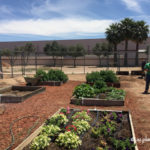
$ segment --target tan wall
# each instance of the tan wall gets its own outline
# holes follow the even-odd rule
[[[76,61],[76,65],[80,66],[84,66],[84,64],[87,66],[98,66],[99,64],[99,60],[97,56],[92,55],[90,56],[86,56],[85,59],[85,63],[84,61],[84,57],[78,57]],[[53,61],[51,57],[45,56],[41,57],[38,57],[37,62],[38,65],[53,65]],[[107,66],[109,63],[109,66],[113,66],[114,62],[112,61],[114,61],[113,56],[109,56],[111,57],[108,59],[105,57],[101,58],[101,65],[103,66]],[[70,57],[68,57],[63,59],[63,64],[66,66],[72,66],[74,62],[72,58]],[[135,62],[135,58],[130,58],[129,56],[128,61],[128,66],[134,66]],[[30,57],[28,63],[28,65],[35,65],[35,57]],[[6,57],[2,57],[2,61],[6,63],[10,64],[9,59]],[[19,58],[17,58],[15,62],[15,65],[21,65],[21,59]],[[139,66],[143,60],[146,60],[146,56],[144,56],[139,58]],[[122,57],[120,57],[120,66],[123,66],[124,60],[124,58]],[[61,65],[61,58],[58,58],[56,62],[56,65]]]

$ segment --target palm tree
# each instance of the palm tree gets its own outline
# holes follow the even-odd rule
[[[142,21],[139,21],[135,22],[135,28],[133,30],[133,35],[132,39],[136,44],[136,55],[135,64],[137,67],[139,63],[138,59],[139,55],[138,51],[139,49],[139,44],[141,43],[148,38],[149,28],[149,26],[145,24],[147,23],[145,22],[141,20]]]
[[[108,29],[107,27],[105,34],[106,34],[106,39],[107,39],[109,43],[113,44],[114,48],[114,66],[118,65],[117,64],[117,46],[121,41],[122,40],[121,35],[120,24],[118,23],[114,23],[110,25]]]
[[[127,66],[128,65],[127,61],[128,55],[127,50],[128,52],[128,41],[132,39],[133,31],[134,26],[135,24],[134,20],[129,18],[126,18],[120,22],[121,34],[122,39],[125,40],[125,51],[124,62],[124,66]]]

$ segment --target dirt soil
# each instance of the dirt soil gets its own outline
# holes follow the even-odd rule
[[[146,138],[150,140],[150,94],[144,95],[141,93],[144,91],[145,81],[132,76],[121,76],[121,87],[126,90],[127,95],[126,97],[125,106],[121,107],[98,107],[76,106],[70,104],[70,99],[75,86],[81,83],[85,80],[85,76],[79,75],[77,78],[82,81],[70,81],[63,85],[59,87],[46,87],[46,91],[40,94],[34,96],[28,99],[21,103],[13,104],[4,104],[6,109],[4,113],[0,117],[0,150],[2,150],[9,146],[11,142],[11,138],[9,128],[11,122],[21,117],[26,116],[38,116],[40,119],[39,123],[37,127],[41,125],[47,118],[56,112],[59,108],[64,107],[70,106],[72,108],[77,108],[84,109],[93,108],[109,110],[129,110],[131,113],[133,121],[133,125],[135,130],[136,137],[138,140],[138,144],[139,150],[150,150],[150,141],[140,141],[141,139],[146,140]],[[25,118],[15,123],[14,122],[13,130],[15,137],[15,143],[14,147],[21,143],[23,139],[27,134],[27,130],[32,127],[35,122],[38,118],[31,117],[29,118]],[[19,78],[15,78],[17,79],[12,82],[18,84],[23,84],[23,80]],[[71,77],[75,80],[75,76]],[[0,82],[4,82],[2,79]],[[5,84],[0,84],[3,86]],[[11,82],[8,84],[12,84]]]

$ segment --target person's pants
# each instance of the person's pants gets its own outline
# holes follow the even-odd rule
[[[150,82],[150,75],[146,75],[146,84],[145,91],[148,91]]]

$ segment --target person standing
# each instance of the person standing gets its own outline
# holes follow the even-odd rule
[[[146,74],[146,81],[145,92],[144,90],[143,94],[148,94],[149,87],[150,81],[150,63],[146,63],[144,67],[144,69],[147,73]]]

